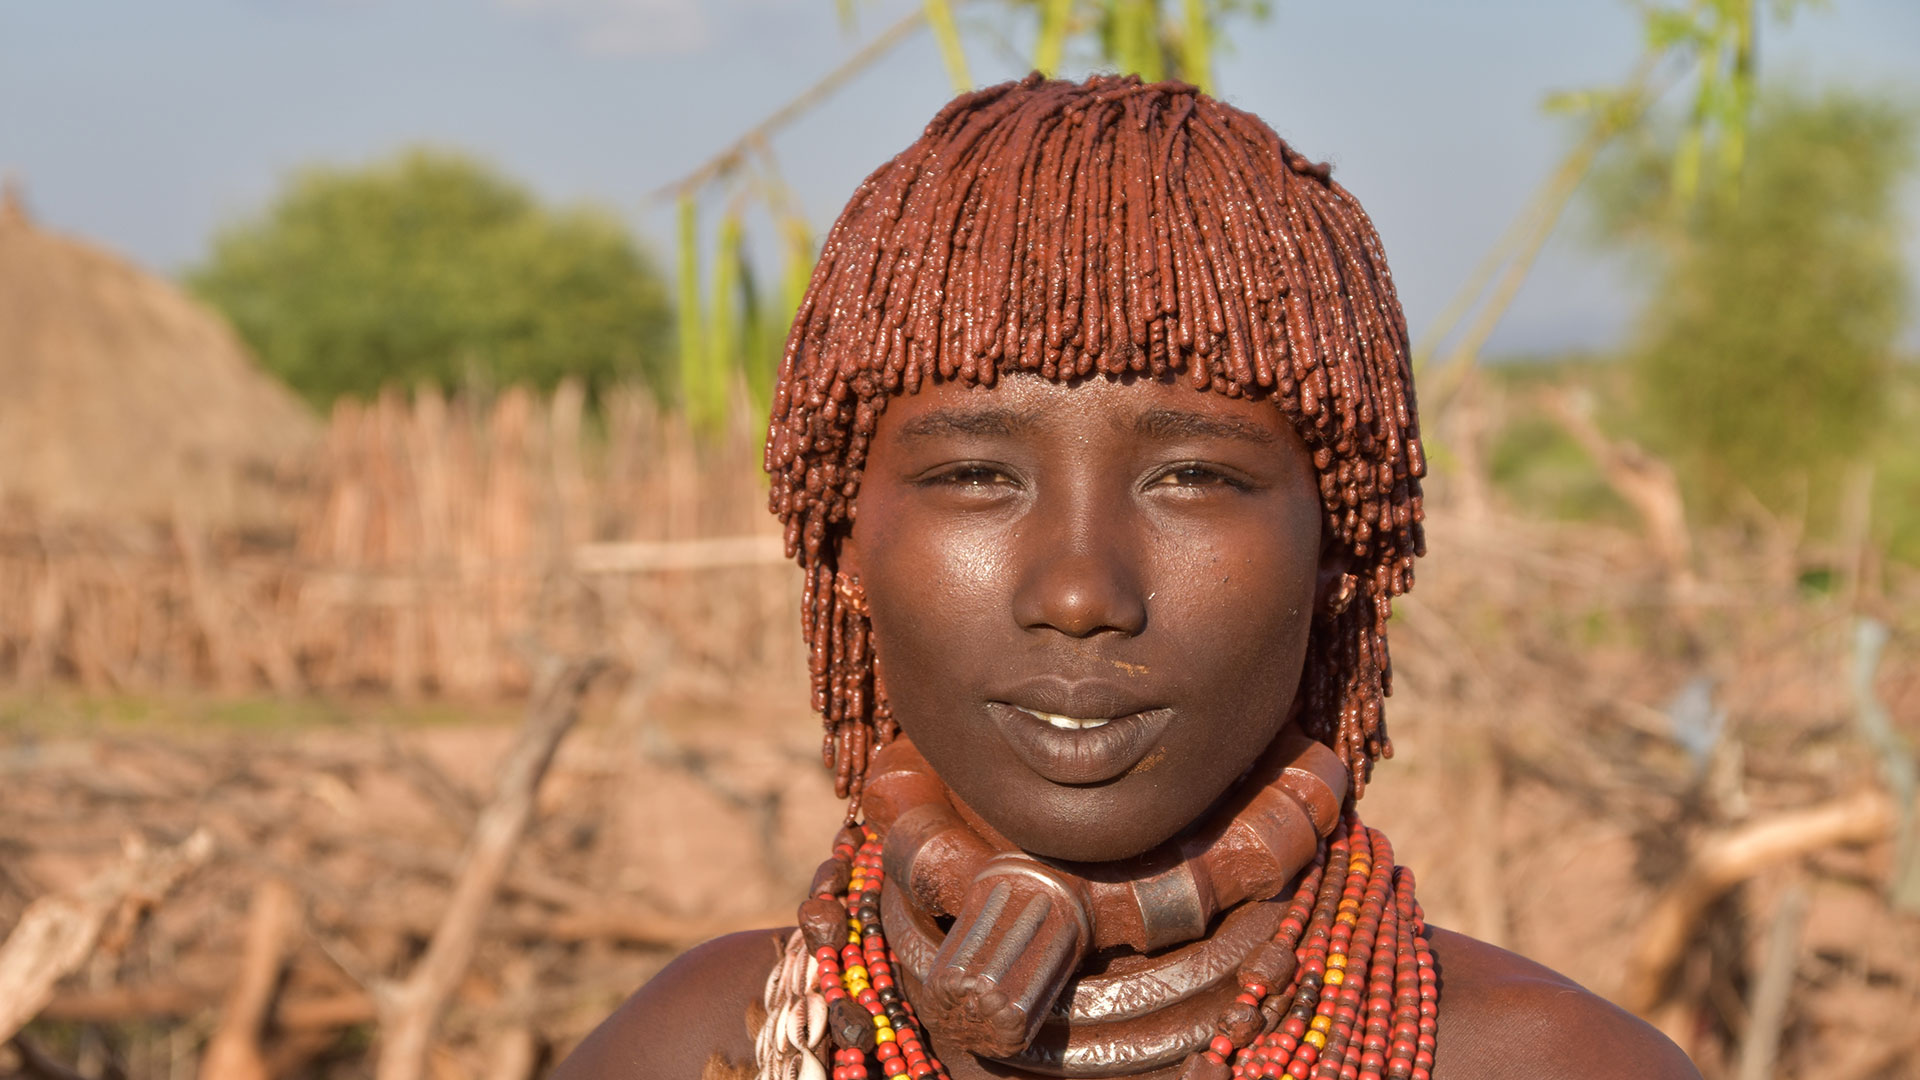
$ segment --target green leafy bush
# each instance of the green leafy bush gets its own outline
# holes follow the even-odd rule
[[[518,185],[472,159],[446,152],[416,150],[361,169],[310,168],[296,175],[264,213],[221,232],[206,263],[189,274],[190,287],[226,314],[266,366],[317,405],[341,395],[371,396],[383,383],[492,384],[527,382],[547,388],[569,374],[598,386],[616,378],[636,377],[656,384],[671,369],[669,308],[663,279],[620,221],[601,210],[542,208]]]
[[[1907,294],[1895,197],[1914,155],[1912,114],[1884,100],[1837,92],[1819,96],[1778,94],[1762,98],[1753,120],[1741,176],[1726,191],[1685,202],[1673,197],[1671,159],[1649,152],[1620,163],[1597,187],[1609,236],[1652,256],[1657,284],[1629,362],[1638,434],[1679,468],[1693,505],[1710,514],[1728,508],[1742,491],[1789,511],[1812,493],[1816,515],[1844,465],[1876,455],[1887,435],[1887,394]]]

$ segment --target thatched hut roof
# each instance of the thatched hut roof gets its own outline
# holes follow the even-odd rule
[[[257,366],[224,321],[171,284],[89,244],[34,228],[10,187],[0,199],[0,501],[24,501],[49,517],[126,518],[184,513],[210,523],[255,517],[263,508],[263,477],[317,441],[320,424],[301,402]]]

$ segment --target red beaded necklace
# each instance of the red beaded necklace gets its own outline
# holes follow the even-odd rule
[[[1433,1059],[1439,991],[1424,916],[1415,898],[1413,872],[1395,865],[1388,838],[1349,812],[1301,877],[1272,941],[1249,958],[1239,971],[1241,992],[1217,1023],[1210,1043],[1187,1059],[1182,1080],[1249,1080],[1266,1077],[1300,1080],[1429,1080]],[[827,1004],[828,1028],[835,1042],[831,1080],[869,1080],[873,1077],[950,1080],[948,1072],[927,1046],[920,1023],[894,979],[895,960],[881,927],[882,851],[880,835],[865,826],[842,831],[816,883],[815,899],[835,901],[847,910],[845,944],[820,943],[814,950],[817,990]]]

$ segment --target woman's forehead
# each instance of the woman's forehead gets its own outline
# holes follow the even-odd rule
[[[1086,437],[1108,442],[1115,438],[1157,443],[1221,440],[1289,450],[1304,449],[1293,423],[1272,398],[1233,397],[1209,390],[1196,390],[1186,380],[1099,376],[1069,381],[1050,380],[1036,374],[1020,373],[1004,376],[989,386],[952,379],[924,385],[918,392],[892,397],[877,420],[875,442],[902,447],[955,438]]]
[[[1048,379],[1034,373],[1004,375],[990,386],[955,379],[926,384],[918,392],[901,394],[889,400],[879,419],[879,430],[897,437],[923,437],[934,434],[1014,434],[1087,416],[1124,425],[1144,437],[1207,436],[1270,442],[1293,426],[1273,400],[1238,397],[1194,388],[1183,379],[1093,377],[1068,381]]]

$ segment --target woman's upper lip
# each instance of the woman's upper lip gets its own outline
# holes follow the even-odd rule
[[[1049,674],[1031,678],[1003,688],[990,696],[994,699],[1023,709],[1083,719],[1114,719],[1159,708],[1164,704],[1141,695],[1138,689],[1103,679],[1075,679],[1057,674]]]

